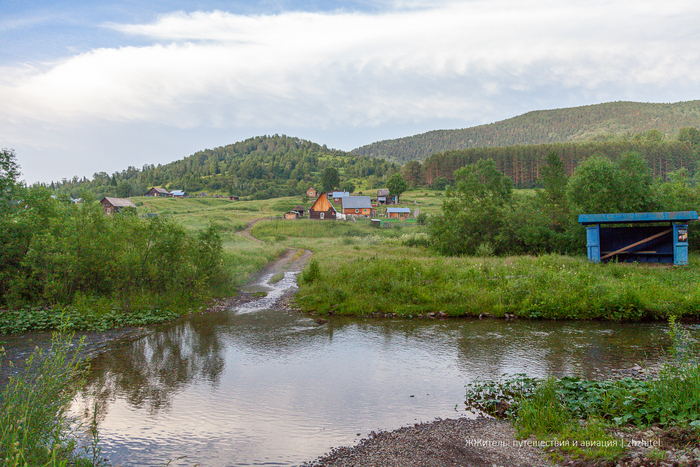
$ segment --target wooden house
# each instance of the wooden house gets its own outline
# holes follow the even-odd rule
[[[376,211],[373,212],[370,196],[349,196],[342,198],[342,204],[343,214],[364,217],[370,217],[376,215]]]
[[[289,220],[296,219],[304,217],[304,215],[306,211],[304,207],[300,205],[297,205],[296,207],[286,213],[285,213],[284,217]]]
[[[397,204],[398,202],[397,197],[390,195],[389,189],[386,188],[382,189],[378,189],[377,196],[378,204],[381,205]]]
[[[173,190],[170,194],[171,197],[175,197],[182,198],[187,197],[187,195],[185,191],[181,190]],[[206,193],[203,195],[206,196]]]
[[[317,197],[317,193],[315,189],[312,187],[306,191],[306,193],[309,197],[310,198],[315,198]]]
[[[127,199],[120,198],[104,197],[100,202],[106,214],[110,215],[120,211],[125,208],[130,207],[136,208],[134,203]]]
[[[145,196],[154,197],[165,196],[169,196],[170,193],[167,190],[163,188],[153,187],[145,194]]]
[[[233,201],[239,201],[239,196],[231,195],[233,196],[229,196],[229,199]]]
[[[342,203],[342,199],[345,197],[349,197],[351,193],[347,192],[332,192],[332,196],[333,202],[340,203]]]
[[[321,219],[319,220],[331,219],[335,220],[338,214],[336,209],[325,193],[321,193],[316,200],[312,206],[309,210],[309,215],[310,219]]]
[[[409,219],[411,212],[409,208],[393,207],[395,208],[389,207],[386,214],[388,218],[405,219]]]

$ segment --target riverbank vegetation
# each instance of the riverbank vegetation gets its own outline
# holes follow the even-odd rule
[[[11,377],[0,393],[0,464],[7,467],[44,466],[95,466],[106,465],[101,457],[97,442],[96,419],[87,430],[87,436],[67,416],[67,409],[77,390],[84,385],[84,376],[87,366],[78,356],[81,347],[71,349],[71,338],[54,334],[51,348],[46,352],[35,350],[17,374]],[[5,350],[0,347],[0,354]]]
[[[700,266],[694,253],[688,266],[681,268],[660,265],[620,264],[592,264],[585,257],[553,254],[497,257],[489,256],[442,256],[430,248],[430,238],[424,226],[402,227],[400,223],[391,229],[375,229],[366,222],[349,223],[301,220],[293,222],[275,221],[258,223],[252,234],[271,243],[281,242],[291,247],[311,249],[314,253],[311,263],[299,278],[300,289],[294,299],[303,311],[321,314],[412,317],[449,316],[454,317],[488,315],[496,317],[511,315],[524,318],[637,320],[646,319],[664,319],[673,314],[694,317],[700,316],[700,293],[695,286],[700,278]]]
[[[87,198],[81,203],[73,203],[69,199],[53,198],[48,190],[38,187],[28,189],[15,183],[16,174],[5,172],[8,187],[3,192],[0,220],[0,308],[7,310],[0,314],[0,332],[17,332],[32,329],[55,329],[63,316],[66,329],[103,329],[127,325],[139,325],[168,320],[215,296],[231,293],[229,276],[224,264],[223,246],[219,233],[213,225],[196,233],[190,233],[171,220],[159,217],[143,219],[128,211],[107,217],[98,203]]]
[[[622,458],[633,440],[644,446],[653,447],[646,455],[664,461],[671,446],[662,446],[670,441],[661,437],[664,430],[674,429],[673,434],[678,448],[695,447],[700,443],[700,362],[697,357],[697,346],[685,329],[679,326],[674,315],[669,324],[672,341],[669,363],[662,367],[656,376],[645,379],[624,378],[615,380],[596,381],[573,377],[537,379],[518,375],[499,381],[476,382],[467,386],[467,409],[511,419],[520,439],[530,437],[551,447],[550,451],[558,461],[562,456],[610,462]],[[646,431],[652,425],[656,430]]]

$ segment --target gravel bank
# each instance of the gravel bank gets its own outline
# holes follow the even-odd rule
[[[528,444],[516,442],[513,430],[508,422],[485,418],[471,419],[462,418],[441,420],[429,423],[418,424],[389,432],[372,433],[369,438],[363,439],[357,446],[336,448],[325,456],[302,465],[308,467],[440,467],[462,466],[485,467],[501,466],[506,467],[542,467],[554,465],[543,450]]]

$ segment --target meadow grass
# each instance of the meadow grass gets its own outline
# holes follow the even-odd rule
[[[665,319],[672,315],[691,317],[700,317],[700,291],[695,285],[700,279],[700,265],[696,256],[691,254],[689,266],[681,267],[641,264],[592,264],[586,258],[549,254],[538,256],[489,257],[443,257],[421,245],[430,243],[423,227],[383,229],[372,228],[368,222],[325,222],[298,220],[262,222],[254,227],[253,234],[272,244],[281,243],[291,247],[312,249],[319,271],[319,278],[311,283],[301,281],[296,300],[302,310],[315,313],[363,316],[381,314],[412,317],[441,312],[449,316],[477,316],[484,313],[498,317],[510,314],[525,318],[562,319],[595,319],[618,320]]]

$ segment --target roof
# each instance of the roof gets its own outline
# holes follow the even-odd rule
[[[170,194],[170,195],[175,196],[184,196],[185,194],[186,193],[182,190],[173,190]]]
[[[291,210],[293,211],[305,211],[305,209],[302,205],[298,205]]]
[[[105,200],[115,207],[136,207],[134,203],[127,199],[108,197],[104,197],[101,201],[101,202]]]
[[[379,197],[383,197],[391,195],[390,194],[388,187],[383,189],[379,189],[378,192],[377,191]]]
[[[685,222],[694,220],[698,220],[698,215],[696,211],[677,211],[675,212],[657,212],[635,213],[621,213],[599,214],[583,214],[579,215],[578,222],[584,225],[591,224],[639,223],[658,222]]]
[[[388,209],[387,207],[387,212],[392,213],[410,213],[411,212],[409,208],[405,208],[397,207],[393,208],[389,207]]]
[[[158,192],[158,193],[165,194],[169,194],[168,190],[167,190],[163,188],[153,187],[149,192],[152,190],[154,190]]]
[[[337,213],[337,210],[333,204],[332,200],[328,198],[326,194],[325,193],[321,193],[313,204],[309,210],[310,211],[315,208],[317,204],[322,204],[324,199],[328,202],[329,205],[332,210]]]
[[[342,198],[343,209],[371,209],[371,198],[368,196],[350,196]]]
[[[332,198],[339,198],[348,197],[350,196],[349,192],[333,192],[332,194]]]

